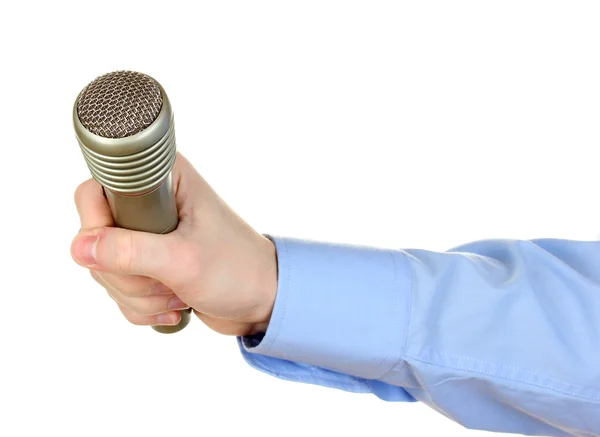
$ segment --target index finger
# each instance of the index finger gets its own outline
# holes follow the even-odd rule
[[[75,203],[79,215],[82,230],[86,230],[99,227],[111,227],[115,226],[114,220],[107,200],[104,194],[103,188],[95,179],[91,178],[78,186],[75,192]]]

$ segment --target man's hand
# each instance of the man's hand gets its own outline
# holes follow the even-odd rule
[[[95,180],[91,179],[80,185],[75,192],[75,200],[82,228],[71,244],[71,255],[78,264],[89,269],[93,278],[104,287],[128,320],[135,325],[176,325],[180,319],[179,309],[192,308],[197,316],[210,328],[225,335],[246,335],[267,330],[277,288],[277,264],[274,244],[254,230],[229,208],[185,158],[179,154],[172,173],[176,193],[180,222],[177,230],[165,235],[159,235],[116,228],[102,188]]]

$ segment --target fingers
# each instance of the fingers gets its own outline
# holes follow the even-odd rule
[[[118,304],[120,310],[127,320],[134,325],[151,326],[165,325],[172,326],[177,325],[181,319],[181,315],[177,310],[155,315],[146,315],[140,314],[129,308]]]
[[[114,274],[105,272],[102,273],[92,270],[90,272],[93,278],[99,282],[100,277],[102,281],[102,285],[109,285],[113,288],[120,291],[130,297],[140,297],[156,295],[168,295],[173,294],[173,291],[158,280],[141,276],[131,276]]]
[[[178,282],[185,274],[195,254],[177,236],[148,233],[117,228],[96,228],[82,231],[74,238],[71,247],[71,254],[74,260],[83,267],[99,271],[123,275],[139,275],[154,278],[164,283],[168,283],[169,279]]]
[[[111,211],[103,190],[102,186],[93,179],[89,179],[77,187],[74,197],[76,206],[80,219],[81,229],[90,229],[100,227],[105,227],[114,226],[114,222]]]
[[[187,309],[190,307],[181,301],[178,297],[171,293],[159,295],[139,296],[132,296],[129,289],[120,290],[114,286],[114,278],[107,279],[105,274],[93,271],[90,272],[95,281],[101,285],[118,305],[122,312],[132,323],[139,324],[148,324],[152,325],[177,323],[179,318],[173,318],[171,314],[176,310]],[[127,282],[125,278],[117,278],[117,283]],[[157,317],[163,314],[167,315],[164,317]]]
[[[103,287],[117,304],[124,315],[131,323],[138,325],[176,325],[181,319],[179,311],[190,307],[173,294],[171,289],[155,278],[178,274],[172,264],[178,260],[172,256],[172,245],[165,236],[114,228],[114,220],[102,187],[92,178],[78,186],[75,192],[75,203],[80,218],[81,230],[72,242],[71,255],[77,263],[89,269],[94,279]]]
[[[109,274],[103,274],[95,271],[91,271],[91,275],[100,285],[104,287],[111,297],[118,303],[142,315],[154,315],[170,311],[190,308],[183,302],[166,287],[154,284],[150,285],[153,281],[147,278],[131,277],[132,278],[114,276]],[[149,286],[136,288],[128,288],[132,283],[143,282],[146,278]]]
[[[190,308],[189,306],[180,300],[180,298],[173,294],[169,295],[161,295],[141,297],[131,297],[109,286],[107,290],[113,299],[114,300],[121,305],[141,315],[147,316],[156,315],[166,312]]]

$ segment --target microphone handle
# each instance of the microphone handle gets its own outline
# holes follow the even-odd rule
[[[110,207],[116,226],[127,229],[159,234],[166,234],[176,229],[179,219],[171,173],[170,171],[161,185],[150,192],[142,195],[122,195],[104,187],[104,191]],[[151,326],[155,331],[166,334],[178,332],[187,326],[191,318],[191,309],[180,311],[181,319],[176,326]]]

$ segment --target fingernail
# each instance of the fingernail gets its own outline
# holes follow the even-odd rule
[[[73,255],[76,260],[80,263],[86,265],[92,265],[96,263],[96,249],[99,236],[93,235],[89,235],[79,238],[76,242],[73,249]]]
[[[161,325],[175,325],[175,316],[172,314],[168,313],[165,313],[157,315],[157,322]]]
[[[168,309],[171,310],[175,310],[188,308],[189,306],[182,301],[179,297],[175,296],[169,300],[168,305]]]

